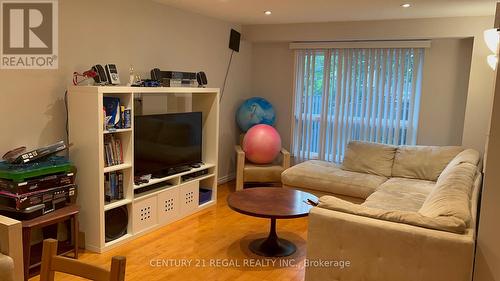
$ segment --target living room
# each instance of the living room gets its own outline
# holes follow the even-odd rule
[[[64,140],[65,148],[57,154],[67,157],[75,171],[77,212],[70,215],[73,223],[58,223],[55,238],[35,226],[29,242],[23,241],[29,222],[0,217],[0,280],[45,280],[37,274],[46,272],[43,265],[29,269],[34,254],[26,256],[26,248],[42,248],[44,238],[70,239],[80,262],[110,268],[112,257],[125,256],[124,280],[438,280],[500,280],[497,215],[499,192],[494,186],[498,181],[500,99],[496,89],[499,15],[495,15],[497,1],[293,1],[175,1],[171,0],[41,1],[52,5],[52,53],[27,52],[57,62],[50,65],[31,65],[25,61],[14,66],[6,52],[20,47],[6,39],[31,42],[43,21],[26,11],[23,18],[30,18],[30,27],[5,28],[29,1],[0,1],[5,15],[11,2],[21,5],[2,18],[2,56],[0,74],[2,108],[0,126],[6,135],[0,139],[0,155],[24,146],[25,152]],[[199,160],[186,170],[137,179],[140,111],[144,117],[150,114],[201,112]],[[196,207],[173,217],[156,212],[151,226],[141,217],[170,189],[187,187],[196,181],[196,187],[181,194],[193,194]],[[442,198],[437,191],[454,165],[471,164],[476,168],[463,198],[455,194]],[[102,113],[105,98],[117,98],[133,119],[132,125],[112,129],[102,126],[109,112]],[[107,240],[106,213],[112,209],[128,211],[124,234],[114,241]],[[195,73],[194,82],[187,87],[165,86],[151,75],[156,67],[163,72]],[[273,120],[251,123],[234,116],[254,116],[244,105],[257,100],[273,107]],[[122,197],[106,204],[105,183],[109,174],[122,171],[125,178]],[[123,145],[122,162],[115,167],[105,165],[106,135],[115,136]],[[416,180],[402,182],[397,198],[411,198],[402,205],[381,204],[391,200],[382,188],[399,179]],[[262,253],[253,242],[275,234],[282,253]],[[100,83],[91,77],[99,74],[98,63],[106,73],[113,64],[120,82]],[[208,204],[198,206],[198,186],[210,190]],[[454,206],[468,206],[465,218],[439,204]],[[250,210],[251,193],[264,190]],[[78,280],[59,272],[54,280]],[[288,196],[300,194],[300,202],[285,202]],[[51,212],[33,219],[46,224]],[[322,221],[325,212],[334,214],[331,221]],[[459,197],[467,201],[462,204],[446,200]],[[288,214],[269,214],[283,207]],[[10,57],[22,57],[22,50]]]

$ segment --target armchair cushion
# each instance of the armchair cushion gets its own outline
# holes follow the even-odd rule
[[[350,171],[371,174],[387,177],[391,177],[393,163],[396,151],[396,147],[394,146],[375,143],[356,141],[349,142],[342,166],[342,169]]]
[[[245,182],[281,182],[281,174],[285,169],[280,165],[271,165],[273,164],[265,165],[259,165],[247,162],[244,167],[243,180]]]

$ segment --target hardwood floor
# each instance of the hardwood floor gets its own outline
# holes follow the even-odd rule
[[[277,225],[278,235],[294,242],[297,246],[297,252],[291,256],[285,258],[273,259],[266,258],[255,255],[248,250],[248,243],[255,238],[267,236],[269,228],[269,220],[242,215],[229,209],[226,202],[227,195],[234,190],[234,182],[219,186],[218,205],[171,224],[149,234],[143,236],[103,254],[98,254],[86,251],[81,253],[80,260],[90,263],[109,267],[112,256],[122,255],[127,257],[126,276],[127,281],[200,280],[263,281],[272,281],[281,280],[300,281],[304,279],[303,261],[305,257],[307,226],[307,218],[303,218],[287,220],[278,220]],[[55,280],[62,281],[83,280],[74,277],[58,273]],[[29,281],[38,281],[39,277],[34,277]]]

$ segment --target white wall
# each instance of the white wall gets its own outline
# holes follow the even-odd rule
[[[488,129],[492,99],[492,93],[493,73],[486,63],[486,57],[490,54],[483,40],[483,31],[493,26],[493,17],[461,17],[459,18],[443,18],[373,21],[290,24],[248,25],[243,26],[243,35],[246,40],[254,43],[269,42],[316,41],[352,40],[423,39],[446,38],[474,38],[471,65],[471,73],[469,78],[462,144],[483,151]]]
[[[426,49],[423,74],[421,102],[417,138],[417,144],[426,145],[461,145],[464,125],[467,96],[473,41],[470,37],[466,39],[433,39],[431,43],[431,48]]]
[[[104,1],[90,0],[88,1],[59,1],[59,70],[0,70],[0,130],[2,134],[0,141],[0,154],[15,147],[23,145],[34,147],[50,143],[65,137],[65,115],[63,97],[66,86],[70,84],[73,71],[85,71],[95,64],[116,63],[119,69],[122,82],[128,81],[128,69],[131,64],[143,77],[148,78],[150,69],[156,67],[167,70],[194,71],[206,71],[210,87],[221,87],[229,58],[228,40],[230,28],[241,29],[237,25],[182,11],[148,0],[110,0]],[[246,95],[250,95],[250,71],[251,45],[243,40],[240,52],[235,54],[221,107],[219,176],[223,177],[233,172],[233,145],[236,139],[237,131],[233,117],[235,109]]]
[[[500,226],[498,217],[500,213],[500,206],[499,202],[500,198],[500,133],[500,72],[497,72],[493,110],[491,120],[491,127],[488,141],[487,152],[487,156],[485,160],[485,172],[483,180],[484,186],[481,200],[482,200],[477,241],[476,260],[476,265],[474,277],[474,281],[500,281]]]
[[[420,115],[417,143],[424,145],[460,145],[462,141],[462,136],[467,96],[467,90],[472,48],[472,39],[432,39],[431,48],[427,49],[425,56]],[[283,145],[289,149],[290,144],[293,94],[293,72],[294,64],[293,51],[289,49],[289,44],[281,42],[258,42],[253,44],[252,53],[252,85],[253,93],[269,100],[274,106],[277,113],[277,120],[276,127],[282,137]]]
[[[500,226],[498,216],[500,212],[500,190],[499,186],[500,182],[500,82],[500,71],[497,70],[499,66],[497,62],[497,69],[494,86],[494,95],[488,140],[484,162],[484,172],[482,198],[477,242],[474,278],[475,281],[500,281]],[[500,4],[497,3],[497,10],[495,18],[495,27],[499,28],[500,22]]]
[[[293,96],[294,64],[293,52],[289,49],[289,43],[277,42],[279,43],[254,43],[252,47],[252,88],[254,95],[263,97],[269,101],[273,106],[276,112],[276,128],[280,134],[283,146],[288,149],[290,148],[290,140],[292,113]]]

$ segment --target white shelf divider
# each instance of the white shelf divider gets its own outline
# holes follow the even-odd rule
[[[125,205],[132,203],[132,200],[130,199],[123,199],[119,200],[113,201],[109,203],[105,203],[104,208],[105,211],[109,210]]]
[[[103,169],[104,173],[115,172],[113,171],[118,171],[131,168],[133,166],[129,163],[125,163],[123,164],[115,165],[106,167]]]
[[[105,130],[104,129],[103,134],[120,133],[127,132],[132,132],[132,128],[125,128],[123,129],[117,129]]]
[[[166,177],[158,178],[154,178],[149,180],[148,183],[137,185],[134,184],[134,190],[146,187],[152,185],[167,181],[173,179],[184,176],[185,175],[196,172],[215,167],[215,165],[213,164],[205,164],[198,168],[194,168],[188,171],[172,175]]]

